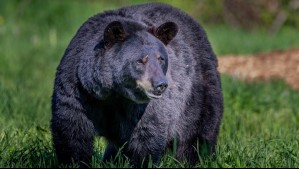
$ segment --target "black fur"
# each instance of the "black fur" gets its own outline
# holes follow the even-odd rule
[[[176,156],[178,160],[187,159],[192,166],[199,161],[197,153],[195,148],[199,145],[200,149],[207,146],[210,153],[215,153],[217,140],[223,109],[223,103],[220,78],[217,69],[217,60],[203,29],[198,23],[185,13],[168,5],[157,3],[126,7],[113,11],[109,11],[93,16],[84,23],[70,43],[57,69],[52,102],[52,117],[51,124],[54,146],[60,163],[69,164],[73,161],[78,163],[82,166],[90,164],[93,148],[94,136],[105,136],[109,143],[104,156],[105,161],[111,159],[125,143],[123,153],[128,156],[134,166],[140,166],[143,161],[147,162],[150,156],[156,165],[167,148],[175,138],[178,144]],[[151,84],[163,82],[165,91],[158,87],[157,90],[147,86]],[[163,93],[161,99],[151,99],[147,93],[152,93],[157,96]],[[137,81],[142,81],[141,86]]]

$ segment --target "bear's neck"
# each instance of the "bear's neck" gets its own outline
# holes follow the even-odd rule
[[[115,120],[119,119],[121,120],[126,119],[130,119],[137,123],[140,119],[144,113],[148,103],[139,104],[122,96],[122,95],[115,93],[111,93],[110,95],[103,100],[96,98],[91,95],[86,96],[84,100],[85,100],[83,105],[85,105],[86,110],[87,114],[93,116],[95,115],[98,116],[100,112],[100,114],[114,121]]]
[[[139,104],[127,98],[115,93],[116,94],[112,94],[104,100],[101,100],[101,107],[107,110],[109,110],[109,112],[113,112],[116,114],[120,113],[123,115],[129,116],[132,115],[136,117],[137,116],[141,118],[144,112],[146,107],[147,107],[148,103]],[[137,111],[137,115],[136,113]],[[135,114],[132,114],[133,113]]]
[[[105,136],[108,141],[120,146],[130,139],[130,136],[139,121],[143,115],[147,107],[148,103],[142,104],[138,104],[126,98],[116,94],[112,94],[104,100],[100,100],[95,98],[91,98],[86,102],[90,106],[86,106],[86,110],[87,114],[93,121],[99,135],[101,136]],[[122,127],[126,125],[126,128]]]

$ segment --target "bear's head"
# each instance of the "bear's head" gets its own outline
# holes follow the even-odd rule
[[[161,98],[168,86],[168,82],[166,78],[166,73],[168,69],[168,56],[167,45],[176,35],[178,31],[177,25],[172,22],[167,22],[155,28],[147,28],[144,26],[132,23],[123,23],[119,21],[114,21],[107,25],[103,33],[103,37],[100,43],[96,45],[95,50],[99,50],[97,56],[95,56],[100,58],[95,60],[93,67],[93,71],[91,79],[93,80],[92,85],[93,91],[98,97],[102,98],[111,94],[115,93],[125,97],[137,103],[144,103],[148,102],[152,99],[156,99]]]

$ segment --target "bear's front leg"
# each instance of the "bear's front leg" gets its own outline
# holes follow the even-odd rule
[[[135,167],[148,167],[148,164],[150,159],[155,166],[159,163],[160,159],[164,152],[167,144],[166,139],[165,124],[161,123],[158,118],[153,114],[149,116],[151,117],[143,117],[139,122],[133,132],[130,140],[127,146],[126,145],[125,154],[129,157],[131,164]]]
[[[72,111],[69,107],[67,108],[61,107],[57,112],[53,112],[53,116],[51,122],[51,126],[53,138],[54,146],[58,160],[59,164],[67,165],[71,165],[75,163],[80,165],[80,167],[88,167],[90,164],[92,158],[93,148],[94,135],[95,135],[93,123],[88,119],[84,113],[77,110]]]
[[[187,160],[189,167],[193,167],[200,162],[200,158],[204,159],[208,157],[213,157],[215,153],[216,144],[216,140],[207,140],[197,137],[187,140],[179,141],[178,146],[176,152],[176,159],[182,162]]]

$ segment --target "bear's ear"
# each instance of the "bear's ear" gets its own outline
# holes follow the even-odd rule
[[[126,32],[125,32],[123,27],[121,23],[118,21],[113,21],[105,28],[104,35],[104,39],[105,47],[110,47],[114,44],[120,41],[122,41],[124,40],[126,36]]]
[[[167,22],[161,25],[154,31],[154,35],[159,39],[166,45],[175,37],[178,31],[178,29],[177,25],[173,22]]]

